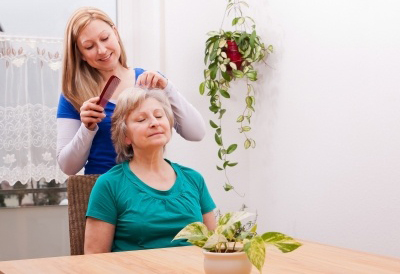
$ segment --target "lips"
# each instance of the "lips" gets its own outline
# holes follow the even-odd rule
[[[106,61],[110,59],[112,54],[111,52],[109,55],[103,58],[99,59],[101,61]]]
[[[163,132],[155,132],[157,133],[153,133],[148,136],[150,137],[158,135],[163,134]]]

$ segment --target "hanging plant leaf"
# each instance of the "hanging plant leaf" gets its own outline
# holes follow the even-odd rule
[[[233,144],[229,146],[227,150],[227,154],[230,154],[236,150],[237,146],[237,144]]]
[[[217,134],[220,135],[221,135],[221,128],[218,128],[216,131]]]
[[[218,125],[216,124],[211,120],[209,121],[212,128],[218,128]]]
[[[233,163],[229,163],[228,166],[233,167],[237,165],[239,163],[235,162]]]
[[[222,140],[220,136],[217,135],[219,134],[215,134],[215,139],[216,143],[220,146],[222,146]]]
[[[227,183],[225,183],[224,188],[225,191],[229,191],[235,188],[231,185]]]
[[[222,159],[221,147],[218,151],[218,156],[221,161]]]
[[[244,145],[245,149],[248,149],[250,147],[251,143],[249,139],[246,139]]]
[[[216,165],[217,170],[223,170],[223,168],[222,168],[217,165],[217,167]]]
[[[243,78],[244,75],[242,71],[238,70],[233,70],[232,72],[234,76],[234,77],[239,78]]]
[[[223,115],[226,111],[226,109],[221,109],[220,111],[220,115],[218,119],[221,119]]]
[[[220,93],[223,97],[228,98],[230,98],[230,94],[225,90],[224,89],[220,89]]]
[[[244,116],[242,115],[241,115],[237,118],[237,122],[242,122],[244,120]]]
[[[256,36],[256,32],[254,29],[250,37],[250,44],[251,48],[254,48],[254,43]]]
[[[231,78],[228,73],[224,72],[221,72],[221,74],[223,78],[224,79],[229,82],[231,81]]]
[[[237,17],[233,19],[232,22],[232,26],[236,25],[241,17]]]
[[[202,82],[200,85],[199,90],[201,95],[203,95],[205,91],[205,82]]]

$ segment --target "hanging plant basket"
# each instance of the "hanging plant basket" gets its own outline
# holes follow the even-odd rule
[[[236,65],[236,69],[240,70],[242,66],[241,67],[242,59],[242,55],[239,51],[238,46],[235,40],[228,40],[227,42],[227,46],[225,49],[226,54],[230,61]],[[232,70],[232,68],[229,64],[227,67],[227,71],[231,72]]]

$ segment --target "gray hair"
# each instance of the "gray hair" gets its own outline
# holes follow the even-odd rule
[[[126,144],[125,140],[127,128],[126,123],[127,118],[131,112],[141,105],[142,102],[149,98],[156,99],[161,104],[172,129],[174,122],[174,118],[172,109],[168,99],[164,91],[156,90],[146,90],[139,88],[129,88],[121,93],[118,98],[114,112],[111,119],[111,138],[117,154],[116,161],[118,163],[131,160],[134,154],[132,146]]]

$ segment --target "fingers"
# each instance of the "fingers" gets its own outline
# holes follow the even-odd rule
[[[96,103],[99,99],[99,97],[93,97],[83,103],[80,109],[80,116],[81,120],[85,125],[88,129],[93,130],[96,126],[97,123],[101,122],[104,118],[106,116],[104,112],[104,108],[96,104]]]
[[[160,89],[164,89],[167,85],[168,82],[167,79],[157,72],[153,71],[146,71],[138,77],[136,84],[138,86],[144,88],[151,89],[155,89],[159,88]]]

